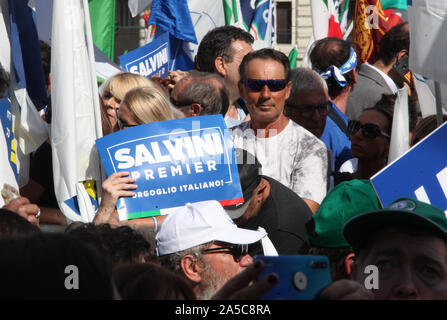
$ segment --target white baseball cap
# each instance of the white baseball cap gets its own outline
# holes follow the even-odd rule
[[[212,200],[187,204],[170,213],[163,222],[156,236],[157,252],[159,256],[173,253],[181,251],[203,244],[214,241],[219,241],[234,244],[250,244],[260,240],[268,234],[266,232],[262,232],[239,228],[235,225],[232,219],[228,215],[218,201]]]

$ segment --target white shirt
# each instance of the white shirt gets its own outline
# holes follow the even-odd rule
[[[394,81],[385,73],[376,67],[372,65],[367,62],[364,63],[379,73],[385,81],[389,87],[391,91],[395,94],[397,93],[399,89],[398,88]]]
[[[294,122],[289,120],[289,122],[285,129],[278,134],[272,135],[268,138],[260,138],[256,136],[251,128],[251,121],[244,122],[230,130],[233,137],[234,147],[244,149],[256,156],[262,167],[262,174],[268,176],[272,177],[291,189],[301,197],[312,200],[319,204],[327,194],[329,178],[328,151],[324,143],[308,131]]]

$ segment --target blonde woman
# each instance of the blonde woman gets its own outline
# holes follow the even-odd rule
[[[167,96],[154,86],[150,87],[142,87],[130,90],[125,96],[117,113],[117,119],[118,127],[120,130],[142,124],[157,121],[171,120],[177,118],[175,111],[167,97]]]
[[[153,81],[143,76],[136,74],[128,72],[121,72],[111,77],[104,82],[100,89],[102,98],[108,119],[114,128],[116,124],[116,112],[119,107],[121,102],[124,98],[127,92],[134,88],[143,87],[154,87]]]
[[[158,121],[171,120],[184,116],[173,107],[165,94],[154,86],[151,87],[142,87],[129,90],[123,99],[118,110],[116,119],[117,127],[121,130],[143,124]],[[138,187],[134,183],[136,180],[130,177],[130,172],[122,171],[113,174],[105,180],[102,186],[103,194],[103,198],[93,223],[117,223],[116,203],[119,197],[131,197],[135,195],[133,191]],[[154,219],[137,219],[132,222],[141,225],[154,227],[155,220]],[[163,221],[165,216],[157,218],[157,224]]]

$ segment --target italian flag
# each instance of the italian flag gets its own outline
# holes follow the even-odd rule
[[[347,9],[349,6],[349,0],[343,8],[340,14],[339,1],[337,0],[311,0],[310,4],[311,4],[312,23],[313,29],[313,36],[314,40],[318,40],[327,37],[332,37],[343,38],[343,34],[342,29],[340,25],[340,17],[346,21],[347,13]]]

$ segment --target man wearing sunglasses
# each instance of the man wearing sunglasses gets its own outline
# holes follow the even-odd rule
[[[352,158],[350,149],[351,145],[348,135],[328,116],[334,107],[329,99],[327,84],[323,78],[316,72],[307,68],[296,68],[289,72],[289,78],[292,83],[290,98],[286,101],[285,109],[285,113],[288,117],[314,134],[317,138],[321,139],[332,152],[334,169],[336,172],[344,162]]]
[[[266,232],[253,231],[237,227],[220,204],[216,201],[201,201],[203,202],[189,203],[183,207],[178,208],[167,216],[156,236],[157,252],[162,265],[186,277],[191,284],[198,299],[209,299],[230,279],[253,263],[253,259],[248,253],[248,244],[254,243],[266,236]]]
[[[263,166],[263,175],[272,177],[291,189],[303,199],[314,213],[327,193],[329,176],[328,151],[324,143],[302,127],[287,118],[283,113],[285,102],[289,96],[291,84],[286,78],[290,68],[287,56],[277,50],[266,48],[247,54],[244,58],[239,68],[240,78],[239,88],[241,95],[246,101],[251,120],[233,128],[232,133],[235,147],[245,149],[256,157]]]

